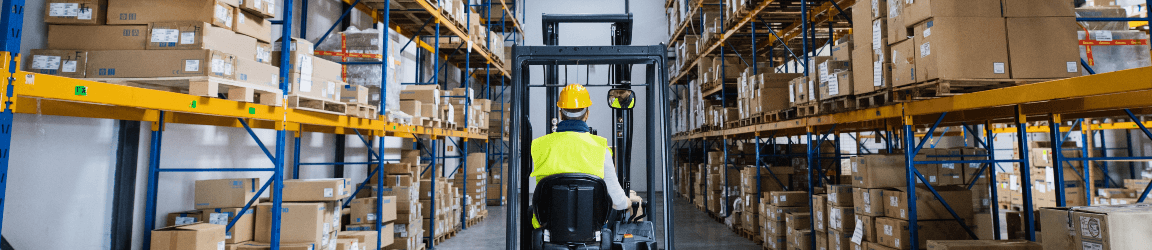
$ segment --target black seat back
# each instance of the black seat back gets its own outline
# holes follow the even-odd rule
[[[533,199],[533,211],[542,229],[549,230],[551,242],[591,242],[596,241],[594,234],[606,225],[611,206],[610,198],[608,194],[605,182],[600,178],[594,175],[578,173],[567,173],[549,176],[539,181],[536,187]],[[606,235],[601,237],[611,237]]]

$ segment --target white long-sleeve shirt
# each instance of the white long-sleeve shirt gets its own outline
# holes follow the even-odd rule
[[[612,200],[612,208],[618,210],[623,210],[628,208],[630,204],[627,193],[623,190],[617,177],[615,168],[613,162],[612,153],[610,149],[605,152],[603,181],[604,180],[606,184],[608,193]]]

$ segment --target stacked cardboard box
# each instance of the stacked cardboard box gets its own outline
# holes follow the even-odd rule
[[[387,197],[394,197],[395,218],[391,224],[393,235],[387,237],[393,242],[387,249],[418,249],[421,242],[420,236],[423,235],[422,218],[423,206],[418,198],[421,187],[418,175],[420,169],[411,163],[418,163],[419,151],[413,150],[405,150],[402,154],[402,163],[394,164],[385,164],[382,169],[385,176],[383,185],[384,189],[377,190],[377,178],[371,178],[367,186],[371,186],[371,192],[356,198],[365,198],[374,197],[378,194]],[[347,231],[362,230],[375,230],[375,222],[366,224],[350,224],[345,226]],[[385,205],[385,210],[392,207]],[[369,206],[374,203],[368,202]],[[369,172],[374,171],[369,168]]]
[[[908,229],[909,218],[908,207],[909,201],[908,186],[905,179],[891,176],[904,176],[906,169],[904,155],[868,155],[855,158],[851,164],[853,180],[852,192],[855,217],[855,231],[862,231],[864,236],[860,243],[850,243],[859,246],[866,246],[873,244],[896,249],[910,249]],[[926,240],[966,240],[968,235],[954,233],[963,231],[962,227],[928,189],[928,185],[932,186],[959,216],[967,222],[973,221],[972,192],[960,185],[940,185],[946,179],[963,179],[963,167],[954,167],[950,169],[939,164],[918,164],[915,169],[929,180],[929,184],[918,184],[915,190],[919,232],[917,241],[920,247],[926,246]],[[938,156],[949,156],[947,150],[930,151],[923,154]],[[844,189],[829,187],[829,191],[842,194]],[[935,184],[929,176],[936,176]]]
[[[1129,249],[1142,249],[1152,243],[1152,238],[1148,237],[1148,231],[1147,226],[1152,215],[1152,210],[1149,206],[1141,204],[1123,205],[1059,208],[1040,208],[1038,223],[1041,229],[1037,236],[1042,239],[1043,249],[1080,249],[1084,248],[1108,250]]]
[[[463,173],[460,170],[453,175],[453,185],[463,190],[464,201],[463,208],[466,214],[466,219],[473,219],[479,216],[486,214],[486,198],[488,193],[487,188],[489,182],[487,179],[489,175],[485,163],[485,153],[470,153],[467,158],[467,173]]]
[[[268,19],[275,16],[265,4],[242,4],[237,1],[185,1],[181,2],[130,0],[97,1],[91,0],[48,1],[45,8],[46,16],[44,21],[49,24],[47,50],[34,50],[27,66],[29,71],[70,77],[129,78],[210,76],[265,86],[276,86],[278,69],[270,64],[271,40],[271,24]]]
[[[769,195],[761,200],[761,206],[764,207],[761,222],[765,246],[772,249],[790,249],[795,241],[794,237],[811,237],[811,224],[809,210],[809,203],[807,193],[803,191],[774,191],[768,193]]]
[[[786,181],[792,173],[792,169],[787,167],[766,167],[769,169],[761,169],[758,177],[756,166],[749,166],[740,169],[740,188],[742,191],[741,199],[744,206],[741,210],[741,220],[740,224],[742,228],[752,235],[759,235],[762,224],[759,217],[761,216],[759,205],[759,199],[766,197],[773,191],[784,191],[783,187],[779,181]]]

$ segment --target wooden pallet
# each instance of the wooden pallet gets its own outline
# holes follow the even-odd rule
[[[797,117],[803,117],[812,116],[820,113],[821,105],[817,102],[808,102],[810,103],[800,104],[796,105]]]
[[[169,77],[147,78],[84,78],[87,80],[110,83],[120,85],[160,90],[172,92],[185,93],[191,95],[217,98],[222,94],[229,100],[273,106],[282,106],[280,95],[281,91],[279,88],[209,76],[197,76],[195,77]]]
[[[797,109],[793,107],[787,109],[764,112],[762,120],[764,123],[775,122],[783,121],[795,118],[797,117]]]
[[[413,124],[413,117],[409,116],[410,117],[402,118],[391,114],[387,114],[389,115],[386,115],[387,121],[388,122],[403,124]]]
[[[1049,81],[1055,79],[936,79],[923,82],[893,88],[893,100],[899,102],[904,102],[950,96],[961,94],[1021,85],[1039,82]]]
[[[852,96],[839,96],[841,97],[836,97],[819,101],[820,108],[819,109],[823,112],[841,112],[846,111],[853,110],[857,107],[855,98]]]
[[[377,112],[376,106],[356,103],[347,103],[346,115],[351,116],[368,119],[377,119],[379,115]]]
[[[346,115],[348,107],[347,104],[339,102],[304,96],[294,95],[288,95],[287,102],[288,107],[297,109],[321,113],[340,115]]]
[[[866,94],[859,94],[855,96],[856,107],[861,109],[866,108],[878,107],[892,102],[892,92],[886,89]]]

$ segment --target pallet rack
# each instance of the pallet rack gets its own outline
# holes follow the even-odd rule
[[[387,122],[382,98],[377,119],[303,111],[282,106],[271,106],[205,97],[27,72],[19,69],[21,32],[23,25],[24,0],[4,0],[0,17],[0,25],[6,27],[0,40],[4,47],[0,55],[0,69],[8,75],[0,106],[0,175],[7,176],[13,117],[15,113],[111,119],[151,123],[151,135],[145,219],[145,230],[151,231],[155,224],[158,174],[163,173],[202,172],[271,172],[273,177],[260,188],[260,194],[271,187],[273,211],[278,211],[282,204],[281,192],[283,185],[285,162],[285,143],[288,133],[292,133],[295,143],[292,167],[296,170],[301,166],[313,165],[336,166],[339,171],[345,165],[382,165],[387,161],[399,160],[383,158],[385,136],[409,138],[430,137],[431,147],[421,148],[430,155],[431,164],[424,171],[436,172],[436,161],[454,157],[438,156],[436,150],[437,140],[446,140],[450,137],[461,138],[462,154],[467,156],[467,140],[475,140],[486,144],[490,136],[470,131],[467,124],[460,131]],[[164,126],[169,123],[244,128],[274,164],[274,168],[159,168]],[[413,38],[408,43],[415,43],[422,49],[433,52],[433,57],[460,66],[465,72],[463,87],[469,89],[472,68],[483,68],[486,75],[482,87],[488,98],[492,97],[492,76],[500,77],[501,94],[508,73],[487,47],[491,44],[491,36],[485,44],[472,44],[464,57],[441,56],[439,47],[418,40],[420,29],[413,33],[402,27],[396,16],[390,16],[393,8],[373,9],[357,1],[343,0],[350,5],[328,31],[334,30],[354,7],[362,11],[374,20]],[[299,162],[301,132],[314,132],[344,135],[355,133],[371,151],[367,162],[343,162],[343,136],[338,137],[336,148],[338,162],[310,163]],[[501,17],[500,23],[485,18],[489,31],[495,25],[506,34],[502,39],[519,44],[522,40],[522,28],[513,15]],[[294,0],[285,0],[282,6],[283,17],[271,23],[280,26],[283,37],[291,37],[293,20]],[[253,128],[277,130],[275,150],[271,152],[254,133]],[[421,0],[416,0],[430,16],[428,22],[434,21],[438,31],[441,23],[448,21],[437,7]],[[273,213],[270,249],[279,249],[281,219],[279,213]],[[485,7],[490,18],[493,0],[468,0],[468,7]],[[437,40],[443,35],[468,39],[467,33],[450,26],[451,32],[430,34]],[[300,0],[302,4],[301,33],[307,30],[308,0]],[[0,178],[0,213],[3,209],[7,178]],[[438,61],[431,82],[418,84],[436,84],[441,71],[446,69]],[[385,81],[388,70],[383,62],[342,63],[345,64],[370,64],[383,66],[381,83]],[[498,0],[503,12],[512,12],[507,6],[523,6]],[[280,79],[287,79],[290,67],[280,67]],[[368,175],[377,177],[382,188],[383,170]],[[290,39],[281,39],[282,47],[290,47]],[[379,142],[375,150],[366,135]],[[461,161],[458,168],[467,171],[466,161]],[[383,237],[380,231],[381,221],[376,222],[378,237]],[[287,84],[282,82],[279,88],[287,94]],[[257,195],[243,209],[251,209]],[[383,53],[388,53],[388,43],[383,43]],[[150,241],[150,233],[145,233],[143,241]],[[288,64],[288,57],[283,57],[280,64]],[[497,96],[503,109],[503,94]],[[433,248],[432,237],[428,237],[429,248]],[[326,33],[316,44],[320,44],[329,34]],[[473,64],[472,57],[484,58]],[[466,104],[471,105],[471,97],[465,97]],[[237,219],[228,223],[229,230]],[[389,0],[383,0],[384,6],[389,6]],[[492,66],[497,66],[498,72],[493,73]],[[465,124],[469,114],[465,110]],[[364,188],[362,183],[355,192]],[[429,234],[435,236],[434,227]],[[291,178],[298,178],[297,171]]]
[[[736,127],[721,127],[715,130],[682,133],[673,137],[673,149],[687,149],[690,158],[699,151],[701,160],[711,144],[719,143],[724,158],[723,169],[730,169],[728,148],[729,140],[751,141],[755,145],[756,199],[760,198],[761,169],[772,171],[761,162],[765,158],[806,156],[808,164],[809,213],[811,213],[814,184],[823,183],[826,171],[812,169],[821,167],[820,159],[836,160],[835,174],[839,175],[840,135],[846,133],[872,132],[878,143],[882,139],[888,154],[899,148],[905,156],[908,188],[910,238],[918,239],[915,180],[927,181],[913,166],[917,164],[982,164],[976,179],[987,170],[993,199],[997,198],[995,174],[997,163],[1019,163],[1025,211],[1032,211],[1027,134],[1049,132],[1056,148],[1079,125],[1082,142],[1088,142],[1080,149],[1085,157],[1073,158],[1062,157],[1060,150],[1053,150],[1058,206],[1065,206],[1063,164],[1070,161],[1082,161],[1082,180],[1090,175],[1090,161],[1102,161],[1106,170],[1108,160],[1148,160],[1152,157],[1132,157],[1131,130],[1138,129],[1151,139],[1152,134],[1137,114],[1152,114],[1151,103],[1142,97],[1152,93],[1152,67],[1134,69],[1097,75],[1083,60],[1081,65],[1092,75],[927,100],[888,104],[864,109]],[[811,45],[833,45],[837,27],[844,23],[836,20],[854,0],[799,1],[799,14],[781,14],[785,8],[773,0],[750,1],[752,7],[729,21],[721,14],[719,37],[697,50],[702,52],[695,58],[676,58],[685,62],[684,67],[671,79],[672,88],[683,87],[704,55],[719,54],[722,69],[726,68],[724,57],[733,53],[757,74],[757,54],[767,54],[769,65],[779,73],[794,72],[809,75],[806,63],[814,50]],[[948,131],[935,133],[938,126],[961,126],[960,135],[972,134],[974,142],[989,152],[986,160],[940,160],[918,161],[913,159],[933,136],[949,136]],[[1093,130],[1126,129],[1128,157],[1108,157],[1106,144],[1101,143],[1105,153],[1103,157],[1089,157],[1088,150]],[[700,13],[705,5],[725,6],[725,0],[706,4],[704,0],[683,0],[681,4],[691,6],[684,21],[671,35],[669,46],[673,46],[695,24],[703,31],[704,18]],[[996,159],[992,141],[996,133],[1016,134],[1020,159]],[[774,146],[781,137],[793,145],[793,135],[806,143],[807,151],[801,155],[771,151],[767,155],[761,150],[764,143]],[[757,19],[777,20],[796,17],[792,23],[764,22],[762,26],[768,29],[768,45],[757,46]],[[1086,120],[1095,117],[1126,117],[1132,121],[1090,125]],[[1027,240],[1035,240],[1034,214],[1024,212]],[[1150,18],[1077,18],[1077,21],[1106,21],[1147,22]],[[928,188],[974,239],[974,234],[932,187]],[[999,206],[992,205],[995,238],[1000,239]],[[815,27],[822,23],[828,23],[828,34],[823,41],[816,39]],[[750,42],[750,51],[724,50],[734,42]],[[706,96],[717,95],[722,102],[730,93],[721,81],[721,87]],[[804,69],[789,69],[787,64],[777,67],[777,57],[784,63],[790,59]],[[1048,121],[1048,126],[1028,126],[1028,117]],[[820,149],[830,139],[836,148],[834,153],[821,153]],[[1137,202],[1144,202],[1152,188],[1152,184],[1143,190]],[[913,128],[929,124],[927,133],[920,134]],[[1076,120],[1072,127],[1062,129],[1062,122]],[[802,47],[798,54],[788,45],[798,43]],[[995,123],[1005,123],[1015,127],[993,128]],[[848,135],[857,140],[856,147],[862,149],[860,136]],[[917,240],[911,240],[911,249],[919,248]],[[980,131],[967,123],[983,124]],[[1092,184],[1085,186],[1090,201]],[[816,248],[816,237],[812,237],[811,248]],[[664,6],[672,6],[676,0],[668,0]],[[784,186],[772,173],[773,180]],[[810,4],[821,4],[812,10]],[[967,183],[969,189],[976,183]],[[724,186],[729,186],[725,177]]]

